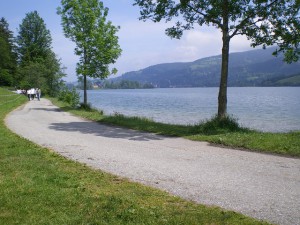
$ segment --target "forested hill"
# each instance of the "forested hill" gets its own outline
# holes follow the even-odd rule
[[[271,48],[264,50],[262,49],[230,54],[229,71],[229,75],[228,86],[300,86],[300,62],[290,64],[286,64],[281,57],[274,57],[271,53],[275,50]],[[137,71],[129,72],[113,80],[126,80],[137,81],[141,83],[150,83],[157,87],[214,87],[219,86],[221,63],[221,55],[200,59],[193,62],[185,63],[169,63],[156,65]]]

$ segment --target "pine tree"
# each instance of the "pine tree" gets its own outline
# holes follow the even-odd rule
[[[21,64],[25,64],[33,61],[37,61],[41,59],[45,59],[51,50],[52,40],[49,29],[47,29],[43,19],[39,15],[37,11],[27,13],[25,17],[19,27],[19,33],[16,40],[18,46],[18,50],[19,60]]]
[[[17,64],[16,53],[15,55],[14,48],[13,34],[9,29],[9,25],[5,19],[6,18],[1,18],[0,21],[0,85],[4,85],[8,86],[13,85],[14,81],[14,77]]]
[[[39,15],[37,11],[27,13],[19,27],[19,33],[16,39],[18,56],[19,56],[19,63],[18,74],[21,86],[26,87],[37,87],[42,89],[44,94],[56,95],[58,87],[62,81],[62,77],[65,76],[60,61],[52,50],[52,40],[50,32],[46,27],[44,20]]]

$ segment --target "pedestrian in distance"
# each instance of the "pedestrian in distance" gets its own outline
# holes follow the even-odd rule
[[[31,88],[31,100],[34,100],[36,92],[37,91],[33,88]]]
[[[31,99],[31,89],[29,89],[26,91],[29,102]]]
[[[40,100],[41,94],[41,90],[42,89],[36,88],[36,95],[39,102]]]

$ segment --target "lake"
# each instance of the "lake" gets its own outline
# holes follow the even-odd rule
[[[88,101],[96,108],[103,110],[105,114],[109,114],[120,113],[125,115],[151,118],[155,121],[174,124],[195,124],[206,119],[209,119],[217,113],[218,88],[167,88],[163,89],[123,89],[113,90],[109,89],[103,90],[88,90]],[[286,132],[294,130],[300,130],[300,87],[232,87],[228,89],[228,113],[236,118],[241,125],[261,131],[280,132]]]

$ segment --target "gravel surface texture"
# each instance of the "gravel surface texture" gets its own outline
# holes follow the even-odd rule
[[[195,142],[180,138],[173,138],[135,131],[112,126],[108,126],[82,119],[63,112],[46,99],[39,101],[31,101],[9,114],[6,118],[6,126],[16,133],[40,145],[51,149],[66,157],[86,164],[92,167],[151,186],[165,190],[174,195],[203,204],[219,206],[225,209],[236,211],[255,218],[268,221],[272,223],[286,225],[300,225],[300,159],[282,157],[278,156],[214,147],[204,142]]]

